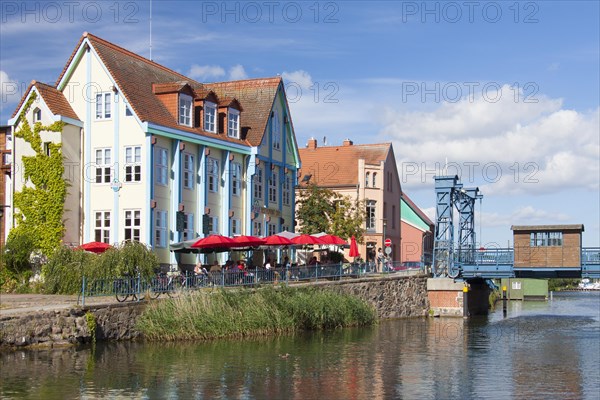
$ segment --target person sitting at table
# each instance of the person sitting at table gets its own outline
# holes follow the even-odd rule
[[[210,269],[210,272],[221,272],[221,267],[218,262],[218,260],[215,260],[213,264]]]

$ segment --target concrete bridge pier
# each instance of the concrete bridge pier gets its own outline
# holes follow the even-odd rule
[[[489,307],[489,300],[490,288],[483,279],[471,279],[464,282],[460,281],[456,283],[453,279],[447,278],[428,278],[427,285],[428,297],[430,304],[430,308],[434,316],[451,316],[460,317],[464,316],[487,315]],[[466,296],[466,310],[465,307],[465,294]],[[465,287],[469,290],[464,291]]]

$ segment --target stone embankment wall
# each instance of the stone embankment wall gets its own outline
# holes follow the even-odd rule
[[[0,347],[13,347],[30,346],[51,347],[91,342],[93,338],[87,313],[94,315],[95,336],[96,340],[130,340],[138,338],[140,334],[135,328],[136,319],[142,312],[147,303],[142,302],[106,305],[55,311],[41,311],[19,316],[7,316],[0,318]],[[341,281],[320,281],[311,284],[324,288],[355,295],[373,305],[381,319],[427,316],[429,305],[427,294],[427,278],[420,276],[403,277],[396,275]]]
[[[134,329],[137,318],[145,307],[145,303],[130,304],[116,304],[105,306],[79,308],[51,311],[39,311],[24,315],[7,316],[0,318],[0,346],[18,347],[25,346],[54,347],[91,342],[94,334],[97,340],[130,340],[139,337],[139,333]],[[88,320],[87,313],[93,315],[92,324]],[[94,332],[89,328],[93,327]]]

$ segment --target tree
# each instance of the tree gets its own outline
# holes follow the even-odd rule
[[[362,242],[364,231],[365,208],[363,202],[357,201],[326,188],[319,187],[315,184],[308,184],[306,187],[301,189],[297,198],[298,209],[296,213],[296,217],[301,225],[300,230],[301,233],[312,234],[322,232],[330,233],[346,239],[354,235],[358,243]]]

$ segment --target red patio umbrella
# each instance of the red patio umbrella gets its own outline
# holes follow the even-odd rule
[[[351,238],[350,245],[349,256],[352,257],[356,257],[360,256],[360,253],[358,252],[358,248],[355,236],[352,236]]]
[[[267,236],[264,240],[264,245],[271,246],[284,246],[293,244],[293,242],[289,239],[285,237],[274,234],[276,235]]]
[[[236,247],[254,247],[259,246],[265,244],[265,239],[253,236],[247,236],[243,235],[241,236],[237,236],[233,238],[233,240],[238,246]]]
[[[197,241],[189,247],[196,248],[230,248],[234,247],[239,246],[233,239],[217,234],[213,234],[203,238],[202,238]]]
[[[107,243],[94,241],[95,242],[90,242],[82,245],[77,248],[80,249],[91,252],[99,254],[104,252],[110,248],[112,248],[112,246],[111,245]]]
[[[306,234],[302,234],[292,239],[292,243],[299,245],[317,245],[326,244],[320,238],[310,235]]]
[[[348,243],[341,238],[335,235],[331,234],[328,234],[324,235],[319,237],[319,238],[324,244],[341,246],[348,245]]]

